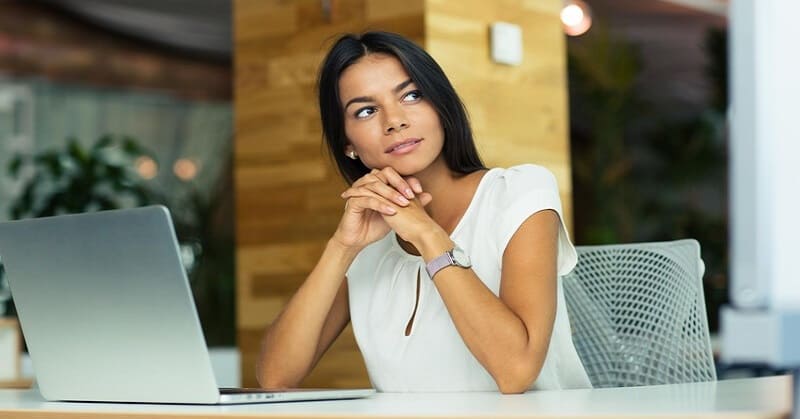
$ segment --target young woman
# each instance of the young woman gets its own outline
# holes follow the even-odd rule
[[[265,334],[258,369],[259,384],[267,388],[297,387],[350,321],[372,382],[378,391],[498,391],[516,394],[531,389],[590,388],[590,383],[573,344],[559,277],[573,269],[577,258],[562,221],[560,200],[554,176],[542,167],[527,164],[506,169],[486,169],[478,156],[464,107],[441,68],[424,50],[399,35],[380,31],[340,37],[324,60],[319,77],[319,100],[324,136],[339,169],[350,187],[341,194],[344,204],[343,217],[312,272]]]

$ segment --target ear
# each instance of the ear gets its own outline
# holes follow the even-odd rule
[[[355,161],[358,157],[358,155],[354,149],[353,145],[348,144],[345,148],[344,153],[346,156]]]

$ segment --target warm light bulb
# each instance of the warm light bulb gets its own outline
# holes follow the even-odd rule
[[[142,156],[137,159],[134,163],[135,168],[138,174],[144,179],[148,180],[153,179],[156,175],[158,171],[158,166],[156,162],[151,158],[146,156]]]
[[[574,4],[570,4],[562,9],[560,16],[563,24],[569,26],[575,26],[579,24],[584,18],[584,13],[582,9],[578,5]]]
[[[173,166],[173,171],[176,176],[180,179],[184,181],[188,181],[193,179],[196,177],[198,170],[198,166],[195,162],[190,159],[186,158],[183,158],[176,160]]]
[[[576,36],[581,35],[590,29],[592,22],[591,12],[589,6],[581,0],[565,0],[563,8],[560,15],[565,33],[570,36]]]

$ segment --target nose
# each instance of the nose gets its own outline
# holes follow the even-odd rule
[[[404,129],[408,128],[409,124],[405,113],[401,106],[394,106],[392,107],[388,107],[384,109],[384,115],[385,119],[384,124],[384,133],[388,135]]]

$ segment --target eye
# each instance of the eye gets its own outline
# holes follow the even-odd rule
[[[355,118],[360,119],[366,118],[370,116],[375,113],[376,110],[375,107],[363,107],[365,108],[361,108],[354,113]]]
[[[402,100],[405,102],[414,102],[419,101],[423,97],[421,92],[418,90],[413,90],[405,95]]]

